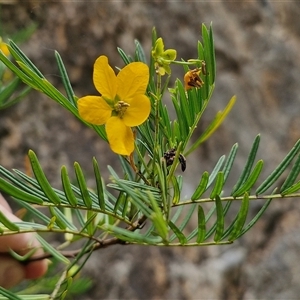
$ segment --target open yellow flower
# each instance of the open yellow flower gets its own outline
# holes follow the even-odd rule
[[[116,75],[108,63],[108,58],[105,56],[100,56],[96,61],[94,65],[93,81],[97,90],[102,96],[86,96],[79,99],[77,103],[80,116],[86,121],[92,124],[99,125],[105,124],[106,133],[111,149],[116,153],[122,155],[130,155],[134,149],[134,136],[131,127],[137,126],[143,123],[149,116],[151,108],[150,100],[145,94],[149,79],[149,69],[147,65],[141,62],[134,62],[127,65]]]

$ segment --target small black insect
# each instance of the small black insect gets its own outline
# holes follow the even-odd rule
[[[171,166],[173,164],[176,154],[176,148],[173,148],[164,153],[164,156],[163,156],[166,161],[166,165],[169,166]],[[181,153],[178,158],[181,165],[181,170],[184,172],[186,168],[186,159]]]

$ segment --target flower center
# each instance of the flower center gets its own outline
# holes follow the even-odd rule
[[[114,110],[121,119],[122,119],[127,109],[127,108],[131,105],[123,101],[118,101],[114,106]]]

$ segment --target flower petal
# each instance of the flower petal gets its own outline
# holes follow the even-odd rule
[[[110,118],[112,111],[112,109],[106,102],[102,97],[96,96],[86,96],[81,98],[77,100],[77,102],[79,114],[81,117],[83,119],[91,124],[100,125],[104,124]]]
[[[151,106],[149,98],[146,96],[141,94],[134,97],[133,97],[129,103],[130,105],[127,109],[122,119],[125,125],[130,127],[137,126],[143,123],[149,116],[151,110]]]
[[[157,39],[155,43],[154,50],[152,50],[152,55],[155,59],[162,55],[162,54],[164,51],[164,45],[163,40],[161,37]]]
[[[162,53],[162,57],[167,60],[174,61],[176,59],[177,51],[174,49],[168,49]]]
[[[99,93],[105,98],[112,100],[115,98],[117,89],[117,81],[115,73],[108,63],[108,58],[105,56],[100,56],[95,62],[94,66],[93,79],[94,84]]]
[[[111,117],[106,123],[106,131],[108,140],[111,148],[113,152],[114,152],[121,155],[125,155],[129,156],[134,150],[134,138],[133,133],[130,127],[126,126],[122,120],[118,117]]]
[[[140,94],[145,94],[146,90],[149,80],[149,69],[147,65],[141,62],[134,62],[127,65],[118,73],[117,78],[117,93],[122,101],[126,102],[135,95]]]

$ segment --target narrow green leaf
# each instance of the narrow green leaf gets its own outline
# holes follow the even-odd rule
[[[253,186],[257,180],[262,170],[264,164],[262,160],[259,160],[254,168],[252,172],[247,179],[240,187],[239,189],[235,191],[232,195],[233,197],[237,197],[244,194],[245,192],[250,190]]]
[[[74,209],[73,212],[77,219],[80,227],[81,227],[81,231],[83,231],[83,229],[85,226],[86,222],[83,216],[83,214],[84,212],[80,210]]]
[[[22,300],[22,298],[21,298],[17,295],[15,293],[11,292],[0,286],[0,294],[3,296],[0,296],[0,300]]]
[[[173,175],[171,181],[172,179],[173,191],[173,196],[172,203],[175,204],[179,203],[180,199],[180,195],[181,191],[179,185],[177,181],[177,178],[174,176]]]
[[[57,51],[55,51],[55,55],[59,70],[67,95],[68,99],[76,108],[76,102],[74,98],[75,96],[69,79],[68,74],[64,65],[62,59],[60,55]]]
[[[23,255],[20,255],[20,254],[16,252],[11,249],[9,249],[9,254],[15,259],[21,262],[24,262],[30,258],[38,249],[39,248],[34,248],[32,249],[28,252]]]
[[[78,231],[78,230],[75,225],[70,222],[66,217],[57,207],[49,206],[49,208],[51,215],[56,217],[55,222],[61,229],[64,229],[69,228],[69,229],[74,231]]]
[[[126,229],[120,227],[109,225],[104,225],[100,228],[106,231],[107,231],[119,239],[129,243],[145,244],[154,245],[162,241],[161,237],[157,237],[151,236],[147,237],[135,231],[135,232],[130,231]]]
[[[275,182],[286,169],[295,156],[299,153],[300,147],[300,140],[298,140],[292,149],[278,166],[267,178],[257,189],[255,193],[258,195],[263,193],[275,183]]]
[[[0,296],[0,300],[50,300],[50,295],[44,294],[26,295],[19,294],[17,295],[14,293],[7,290],[4,291],[4,288],[0,287],[0,294],[4,295],[2,296]]]
[[[215,80],[216,72],[215,52],[215,49],[213,35],[212,23],[210,26],[209,33],[210,49],[211,67],[210,72],[211,70],[211,74],[209,74],[209,75],[211,79],[210,83],[213,84],[214,84]]]
[[[233,96],[229,101],[229,102],[223,111],[219,111],[216,115],[214,119],[206,129],[203,134],[199,137],[193,145],[192,147],[195,148],[197,147],[209,138],[219,127],[223,122],[233,107],[236,101],[236,96]]]
[[[170,206],[168,206],[172,203],[169,203],[167,195],[168,193],[168,188],[167,181],[166,176],[167,178],[166,171],[167,173],[166,168],[165,162],[164,164],[160,164],[156,163],[155,166],[155,170],[157,174],[158,179],[158,183],[161,190],[161,196],[163,207],[164,212],[168,215]]]
[[[217,175],[215,184],[211,192],[210,197],[212,199],[214,199],[218,194],[218,197],[221,193],[224,185],[224,174],[221,170]]]
[[[42,199],[21,190],[22,189],[17,188],[11,184],[5,181],[4,179],[0,178],[0,190],[15,198],[31,203],[37,204],[41,204],[43,203]]]
[[[21,82],[19,78],[16,77],[6,86],[2,88],[0,86],[0,104],[1,106],[7,101],[10,96],[14,93]]]
[[[2,211],[0,211],[0,222],[7,228],[12,231],[19,231],[19,227],[14,223],[8,219]]]
[[[121,48],[117,47],[117,50],[122,59],[126,65],[132,62],[132,59],[128,56],[126,54]]]
[[[105,209],[105,201],[103,185],[102,178],[100,172],[99,166],[97,161],[95,157],[93,159],[93,166],[96,183],[98,199],[98,201],[100,209],[104,211]]]
[[[5,56],[1,50],[0,51],[0,60],[15,74],[25,83],[30,86],[34,88],[36,88],[36,86],[31,78],[30,78],[23,72],[14,64]]]
[[[204,56],[207,66],[209,74],[210,73],[212,72],[211,68],[212,64],[212,58],[211,53],[212,49],[210,49],[210,44],[211,46],[210,39],[210,38],[208,30],[205,24],[202,24],[202,36],[203,42]]]
[[[14,186],[19,187],[24,191],[41,199],[47,201],[47,198],[42,190],[40,186],[35,178],[31,177],[24,173],[16,169],[13,169],[13,172],[17,174],[19,176],[16,176],[9,172],[2,169],[1,172],[7,179],[9,179]],[[1,165],[0,168],[1,170]],[[21,178],[22,180],[19,179]]]
[[[198,243],[202,243],[205,239],[206,231],[206,227],[205,216],[203,208],[199,205],[198,206],[198,223],[197,238],[196,242]]]
[[[46,241],[39,235],[37,234],[35,237],[40,243],[42,245],[46,252],[50,253],[53,257],[62,262],[65,264],[69,264],[71,262],[65,257],[57,250]]]
[[[37,75],[41,78],[44,78],[43,74],[38,70],[38,69],[31,61],[12,40],[9,41],[9,45],[8,47],[11,54],[14,58],[17,61],[21,61],[26,65]]]
[[[28,154],[30,161],[33,172],[41,188],[49,200],[50,201],[56,205],[61,203],[61,201],[49,183],[40,165],[35,153],[31,150],[30,149]]]
[[[154,225],[157,232],[162,239],[166,242],[167,240],[168,230],[167,223],[158,204],[155,199],[151,193],[148,193],[151,204],[153,211],[150,218],[152,221]]]
[[[9,107],[17,103],[23,98],[31,91],[31,87],[29,86],[28,86],[25,88],[16,95],[18,96],[14,96],[12,99],[7,99],[7,101],[6,102],[1,104],[0,109],[1,110],[7,109]]]
[[[220,198],[217,194],[215,198],[216,210],[217,219],[216,224],[216,229],[214,237],[214,241],[218,243],[221,239],[224,231],[224,213],[222,203]]]
[[[78,202],[74,194],[72,189],[70,180],[68,175],[67,168],[64,166],[62,166],[61,171],[61,179],[63,188],[66,198],[71,205],[73,206],[77,206],[78,204]]]
[[[291,170],[289,174],[286,179],[282,185],[280,189],[280,193],[283,194],[285,190],[292,186],[294,183],[300,172],[300,154],[299,154],[296,161]]]
[[[120,209],[122,211],[123,210],[123,206],[127,197],[125,193],[121,191],[118,196],[113,210],[116,214]]]
[[[299,190],[300,188],[300,181],[297,182],[282,192],[282,193],[280,194],[284,196],[289,195]]]
[[[268,200],[267,200],[263,207],[260,210],[256,215],[244,228],[236,237],[236,239],[237,239],[243,235],[253,227],[263,214],[266,210],[273,199],[271,198]]]
[[[191,205],[190,206],[190,207],[183,220],[178,227],[179,230],[181,231],[185,230],[184,229],[187,225],[191,219],[193,215],[195,209],[197,205],[198,204],[193,204]],[[176,235],[169,237],[169,242],[172,242],[176,237]],[[174,223],[173,221],[172,219],[172,223]]]
[[[97,230],[97,226],[94,223],[94,221],[97,215],[98,214],[92,211],[87,211],[87,220],[86,225],[87,231],[90,236],[93,236],[96,230]]]
[[[221,156],[214,168],[209,177],[208,184],[207,183],[207,188],[210,187],[213,182],[219,173],[221,168],[222,168],[223,164],[225,160],[225,155],[224,155],[222,156]]]
[[[131,197],[131,202],[148,217],[150,217],[152,211],[144,202],[144,198],[145,200],[146,196],[140,194],[137,190],[129,188],[126,184],[121,181],[119,181],[117,182],[124,191],[125,192]],[[149,199],[146,200],[149,201]]]
[[[178,207],[177,206],[175,212],[171,219],[172,222],[175,223],[176,223],[178,219],[181,215],[184,208],[184,206],[182,205]]]
[[[250,173],[255,160],[256,156],[260,141],[260,135],[257,135],[254,141],[248,157],[247,161],[240,177],[239,178],[232,191],[231,194],[232,195],[236,192],[247,179]]]
[[[247,218],[249,207],[249,197],[248,193],[245,193],[245,194],[242,201],[241,206],[235,221],[233,225],[233,227],[230,233],[228,240],[231,241],[235,240],[239,235],[241,233]]]
[[[126,197],[124,203],[122,211],[122,217],[125,219],[126,218],[129,211],[130,205],[130,197]]]
[[[198,59],[203,60],[204,60],[204,49],[202,44],[199,40],[197,44]]]
[[[34,216],[34,217],[39,219],[46,224],[46,225],[50,223],[50,218],[44,214],[39,210],[34,207],[34,205],[31,205],[24,201],[20,200],[16,198],[13,200],[15,201],[21,206]]]
[[[133,41],[135,42],[136,50],[135,48],[135,53],[137,60],[142,62],[147,63],[145,55],[143,48],[138,40]]]
[[[237,152],[238,148],[238,144],[237,143],[233,145],[226,161],[223,169],[224,177],[224,181],[225,183],[228,177],[234,162]]]
[[[200,198],[205,191],[207,187],[209,176],[209,174],[206,170],[202,175],[202,176],[198,185],[196,189],[191,198],[192,201],[200,199]]]
[[[80,166],[76,161],[74,164],[75,173],[81,194],[83,200],[87,208],[90,209],[92,208],[92,200],[89,194],[84,175],[82,170]]]
[[[185,236],[171,220],[169,220],[168,224],[178,239],[180,244],[182,245],[187,244],[187,238]]]

